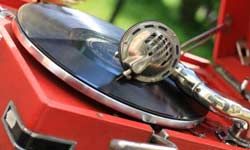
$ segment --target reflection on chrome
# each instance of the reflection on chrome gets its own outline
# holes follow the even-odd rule
[[[194,71],[188,68],[184,65],[180,63],[175,63],[171,64],[171,62],[175,62],[175,60],[179,60],[180,55],[177,52],[179,51],[178,47],[179,47],[178,39],[173,31],[166,26],[161,23],[153,21],[144,21],[146,22],[139,23],[135,25],[125,32],[124,36],[122,39],[120,46],[121,63],[125,66],[123,74],[127,77],[127,79],[133,78],[143,82],[155,82],[163,79],[169,77],[187,94],[191,96],[214,112],[219,113],[233,120],[233,126],[227,131],[226,136],[223,137],[223,140],[233,142],[241,146],[250,148],[250,130],[249,126],[250,120],[250,110],[237,103],[234,101],[224,97],[218,93],[206,86],[202,79],[201,81]],[[172,42],[168,45],[176,45],[176,57],[172,57],[166,64],[161,65],[165,67],[158,67],[160,73],[167,69],[167,74],[165,74],[159,78],[159,73],[150,70],[152,73],[149,78],[145,73],[148,69],[150,69],[150,65],[158,65],[151,56],[157,57],[162,60],[166,59],[167,56],[163,57],[153,54],[158,52],[161,45],[162,38],[158,38],[161,36],[168,40],[164,42]],[[149,41],[153,41],[153,46],[149,47],[145,46]],[[166,30],[163,32],[159,26],[163,26]],[[136,42],[136,48],[130,48],[131,46],[135,45]],[[156,38],[157,33],[162,33],[157,37]],[[138,61],[140,65],[135,65]],[[152,34],[143,34],[148,32]],[[152,40],[151,36],[155,35]],[[140,39],[136,38],[141,35]],[[147,28],[148,25],[151,28]]]
[[[232,127],[228,130],[228,134],[224,139],[224,140],[234,142],[244,147],[250,147],[250,133],[249,129],[250,117],[250,110],[235,102],[234,101],[224,97],[218,93],[206,86],[203,81],[201,81],[194,71],[186,67],[182,64],[179,63],[178,65],[171,76],[171,78],[175,80],[176,84],[187,94],[193,97],[214,112],[218,113],[222,113],[222,114],[227,116],[232,119],[234,123]]]

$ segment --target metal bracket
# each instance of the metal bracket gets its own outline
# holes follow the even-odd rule
[[[217,65],[216,67],[215,65],[215,69],[217,73],[221,75],[221,77],[229,83],[236,91],[240,93],[243,97],[244,98],[250,102],[250,91],[246,89],[249,84],[250,78],[248,77],[245,78],[242,82],[238,82],[232,75],[223,68],[222,67]]]
[[[243,80],[240,87],[241,93],[241,95],[244,95],[242,96],[250,102],[250,94],[248,90],[247,91],[247,87],[249,84],[250,79],[248,76],[247,78]]]
[[[140,143],[129,141],[123,140],[119,140],[115,139],[111,141],[110,146],[110,150],[176,150],[178,149],[176,145],[168,139],[169,136],[165,130],[161,130],[158,134],[153,133],[153,134],[150,141],[151,142],[150,144],[146,143]]]
[[[247,131],[248,127],[248,123],[245,121],[238,119],[234,118],[233,120],[233,124],[230,128],[218,131],[216,133],[219,138],[226,143],[228,143],[232,145],[238,145],[246,148],[250,148],[250,142],[244,138],[244,136]]]
[[[247,46],[246,42],[242,40],[240,40],[236,42],[236,46],[237,50],[240,60],[241,64],[245,66],[246,66],[250,65],[250,51],[248,47]]]
[[[72,150],[75,148],[76,142],[62,139],[33,132],[24,126],[18,114],[15,106],[13,102],[11,101],[10,101],[2,117],[2,121],[5,129],[7,133],[14,148],[18,150],[34,149],[39,150],[44,149],[42,150],[47,150],[51,149],[56,150]]]

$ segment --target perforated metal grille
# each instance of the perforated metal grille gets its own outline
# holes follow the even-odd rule
[[[140,23],[130,28],[124,35],[121,42],[120,49],[120,59],[123,66],[126,71],[130,69],[133,74],[134,72],[134,78],[141,81],[148,82],[155,82],[163,79],[171,74],[179,59],[180,54],[179,53],[179,41],[177,38],[175,33],[169,28],[163,24],[158,22],[152,21],[148,21],[146,22]]]

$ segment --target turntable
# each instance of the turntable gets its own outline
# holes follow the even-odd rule
[[[249,147],[248,130],[249,113],[247,101],[242,98],[248,95],[247,90],[243,90],[243,96],[222,79],[220,74],[229,74],[221,67],[225,61],[220,61],[216,67],[212,66],[207,61],[189,54],[182,55],[180,63],[179,58],[181,54],[179,41],[173,30],[161,23],[153,21],[140,23],[125,31],[115,26],[90,15],[66,7],[49,4],[38,4],[32,3],[23,5],[18,10],[16,15],[10,11],[11,16],[0,21],[1,26],[0,30],[3,35],[3,39],[0,43],[5,49],[2,56],[1,73],[4,77],[0,95],[3,102],[0,106],[2,114],[2,121],[0,135],[4,140],[0,144],[0,148],[9,149],[15,148],[20,149],[108,149],[111,141],[111,149],[121,149],[125,148],[136,149],[174,149],[178,148],[183,149],[189,148],[206,149],[234,149],[237,145],[243,147]],[[217,90],[241,101],[235,101],[217,94]],[[209,109],[220,113],[219,115],[210,113]],[[231,6],[232,2],[224,3],[224,7]],[[139,144],[134,142],[148,142],[152,144]],[[165,146],[152,145],[159,142]],[[223,143],[229,143],[236,146],[227,145]],[[249,2],[241,1],[242,5]],[[217,49],[222,47],[217,43]],[[248,80],[242,86],[247,86]],[[200,78],[205,79],[205,84]],[[195,72],[188,68],[193,68]],[[245,71],[246,75],[250,71]],[[222,14],[223,18],[227,15]]]

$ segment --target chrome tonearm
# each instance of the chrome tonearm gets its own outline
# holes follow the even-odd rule
[[[241,146],[250,148],[250,130],[249,126],[250,122],[250,110],[230,99],[224,97],[210,88],[201,80],[199,78],[194,71],[190,69],[178,62],[180,57],[179,46],[179,41],[175,33],[168,27],[161,23],[153,21],[149,21],[140,23],[130,28],[124,35],[121,41],[119,54],[120,61],[124,69],[123,75],[128,79],[132,78],[144,82],[154,82],[162,80],[167,77],[172,78],[179,87],[187,94],[195,98],[195,99],[214,112],[222,114],[228,118],[233,120],[233,125],[227,132],[223,139],[227,142],[235,143]]]
[[[194,71],[179,63],[176,67],[172,75],[170,76],[181,89],[187,94],[193,97],[212,111],[216,113],[221,113],[229,118],[233,120],[233,126],[226,132],[228,132],[224,137],[220,137],[226,142],[232,142],[237,144],[241,146],[249,148],[250,146],[250,131],[249,127],[250,121],[250,110],[239,104],[221,95],[210,88],[201,80],[199,78]]]

